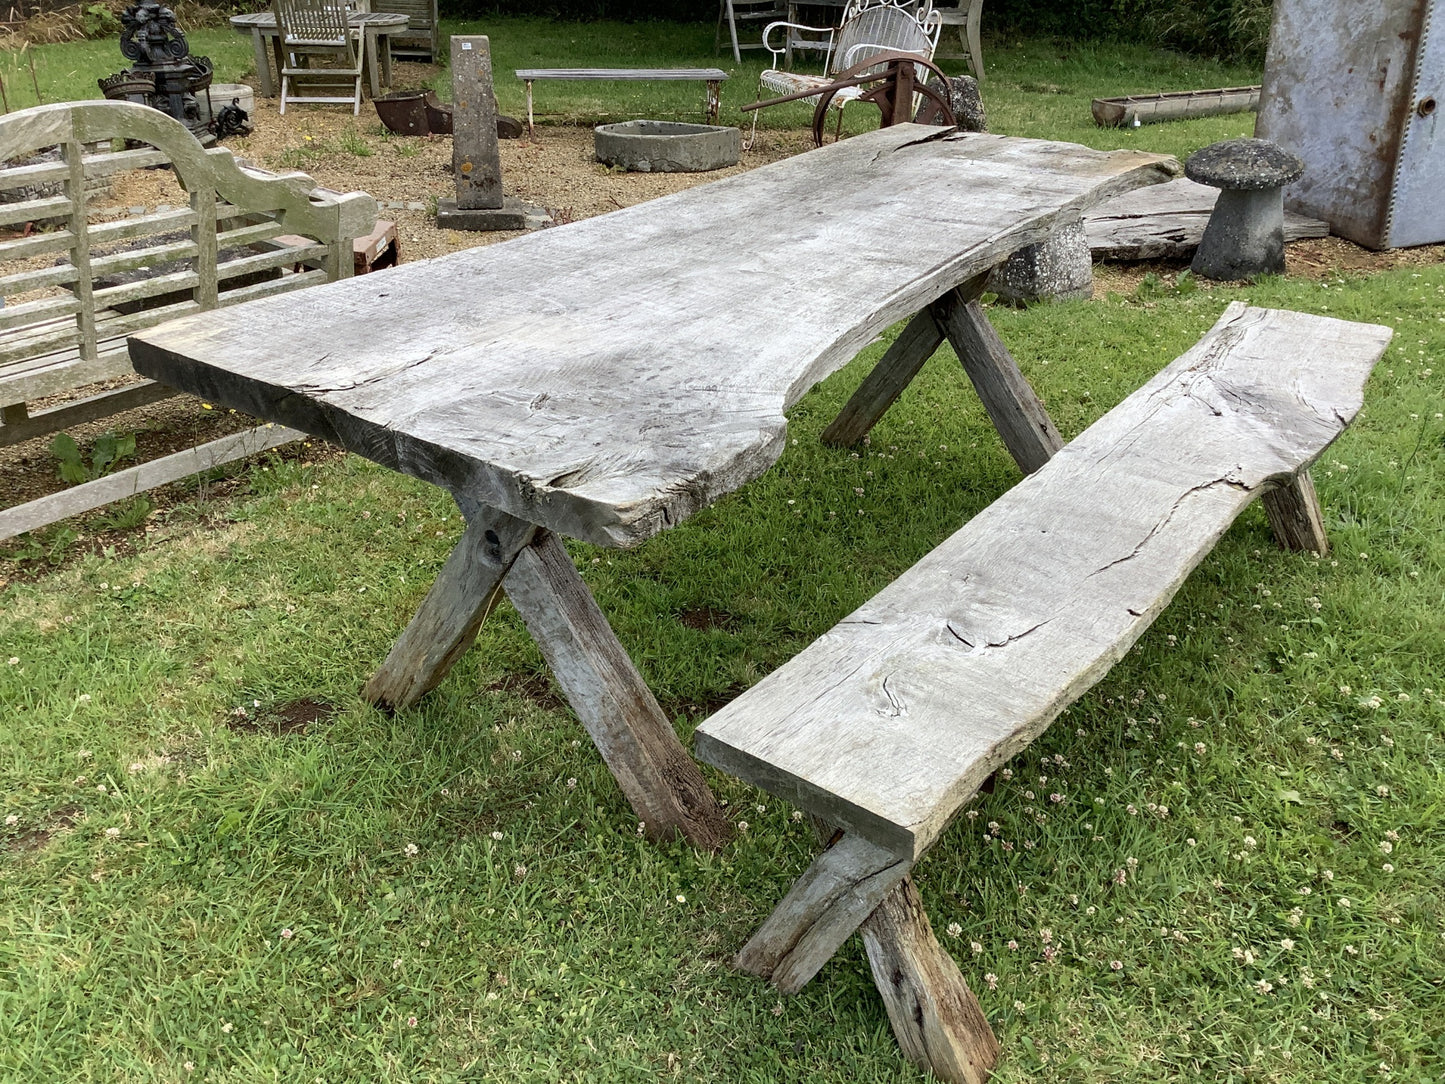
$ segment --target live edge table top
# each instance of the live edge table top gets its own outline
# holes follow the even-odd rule
[[[140,373],[225,405],[332,440],[358,454],[567,536],[614,547],[636,544],[763,473],[783,450],[786,409],[816,383],[845,364],[882,329],[920,309],[1099,200],[1178,174],[1170,157],[903,124],[856,137],[736,176],[560,228],[164,324],[130,337],[131,358]]]

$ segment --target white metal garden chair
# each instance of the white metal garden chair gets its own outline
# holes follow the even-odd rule
[[[827,87],[837,75],[878,54],[888,52],[917,53],[922,61],[931,61],[939,39],[942,23],[930,0],[919,3],[901,3],[896,0],[850,0],[838,29],[780,21],[767,25],[762,41],[772,56],[772,65],[760,75],[759,94],[789,95]],[[790,54],[789,46],[799,33],[818,36],[807,40],[824,51],[824,74],[815,75],[784,70]],[[841,135],[843,111],[847,103],[858,100],[865,91],[861,86],[837,90],[829,106],[837,112],[837,136]],[[749,147],[756,137],[757,113],[755,109]],[[926,81],[927,69],[918,68],[918,82]]]

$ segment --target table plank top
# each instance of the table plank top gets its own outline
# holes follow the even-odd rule
[[[1133,151],[1098,152],[1082,146],[900,124],[627,209],[511,240],[171,322],[130,337],[131,357],[139,372],[222,404],[326,438],[375,461],[572,537],[612,547],[634,545],[765,472],[783,450],[787,408],[884,330],[1101,199],[1178,174],[1174,158]]]
[[[374,29],[399,31],[408,27],[409,16],[403,13],[379,12],[356,12],[348,11],[348,25],[352,27],[369,27]],[[275,11],[262,11],[231,16],[228,21],[236,30],[248,32],[253,29],[275,31],[277,27]]]

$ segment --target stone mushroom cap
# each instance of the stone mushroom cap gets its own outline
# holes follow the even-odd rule
[[[1266,139],[1242,138],[1212,144],[1189,156],[1184,167],[1186,176],[1197,183],[1226,190],[1266,190],[1279,188],[1295,180],[1302,175],[1305,165],[1301,159]]]

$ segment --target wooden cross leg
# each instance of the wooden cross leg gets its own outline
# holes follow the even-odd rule
[[[461,501],[468,526],[417,613],[365,689],[367,700],[390,709],[406,708],[439,683],[470,644],[504,589],[519,613],[567,697],[651,838],[666,839],[679,835],[698,847],[716,851],[731,835],[726,819],[700,772],[614,634],[559,539],[549,531],[487,507]]]
[[[824,443],[847,446],[860,441],[907,386],[945,338],[949,340],[1007,448],[1025,474],[1034,472],[1064,444],[1041,401],[988,321],[978,301],[987,280],[986,273],[966,282],[915,316],[823,434]]]
[[[901,1050],[909,1060],[951,1084],[983,1084],[1001,1050],[978,1003],[957,966],[936,939],[909,874],[913,863],[854,834],[840,834],[816,859],[734,960],[737,967],[769,979],[785,994],[799,991],[856,929],[861,932],[870,966]]]

